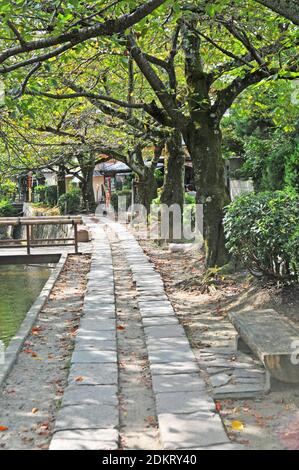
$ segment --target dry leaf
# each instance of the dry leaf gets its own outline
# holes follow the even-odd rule
[[[76,382],[80,382],[84,381],[84,377],[80,376],[76,377],[75,380]]]
[[[121,330],[125,330],[125,327],[120,325],[116,327],[118,328],[116,329]]]
[[[231,428],[236,431],[243,431],[244,429],[244,424],[242,422],[235,420],[231,422]]]
[[[0,426],[0,432],[7,431],[8,429],[8,427],[6,426]]]
[[[40,410],[38,408],[34,408],[30,411],[34,414],[35,414]]]

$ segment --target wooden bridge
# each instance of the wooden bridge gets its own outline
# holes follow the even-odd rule
[[[0,226],[24,227],[25,231],[25,238],[17,239],[6,239],[0,240],[0,264],[10,264],[39,263],[56,262],[59,258],[61,254],[62,248],[74,246],[74,252],[78,255],[78,225],[82,223],[82,217],[78,216],[62,216],[46,217],[42,216],[40,217],[14,217],[0,218]],[[74,229],[74,233],[73,237],[59,238],[35,238],[34,235],[33,227],[43,225],[72,225]]]

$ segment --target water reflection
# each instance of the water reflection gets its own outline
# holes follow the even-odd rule
[[[48,267],[42,266],[27,266],[23,265],[17,266],[6,266],[0,266],[0,338],[6,346],[17,331],[21,324],[27,312],[36,299],[46,282],[52,270]]]

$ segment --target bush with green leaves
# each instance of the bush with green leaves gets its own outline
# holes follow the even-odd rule
[[[75,214],[80,212],[81,208],[81,190],[76,188],[74,188],[59,197],[58,201],[58,205],[60,210],[60,213],[64,215],[67,214]]]
[[[47,186],[45,189],[45,201],[48,206],[53,207],[57,205],[58,194],[58,190],[57,185],[50,185],[52,186]]]
[[[16,210],[12,204],[8,200],[4,199],[2,200],[0,200],[0,217],[11,217],[15,216],[17,211]]]
[[[299,253],[298,249],[299,245],[298,239],[299,229],[299,197],[295,193],[280,191],[271,192],[253,193],[240,196],[228,206],[224,220],[224,228],[227,241],[227,248],[232,255],[243,263],[254,275],[283,280],[298,280]]]

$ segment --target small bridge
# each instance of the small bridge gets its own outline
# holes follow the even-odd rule
[[[82,217],[78,216],[61,216],[47,217],[41,216],[39,217],[14,217],[0,218],[0,227],[7,226],[20,227],[25,229],[25,238],[17,239],[6,239],[0,240],[0,264],[16,264],[39,263],[57,262],[60,256],[62,249],[58,253],[56,247],[67,247],[74,246],[74,252],[78,255],[78,225],[82,223]],[[41,225],[72,225],[74,229],[74,233],[73,237],[63,238],[34,238],[33,227]]]

